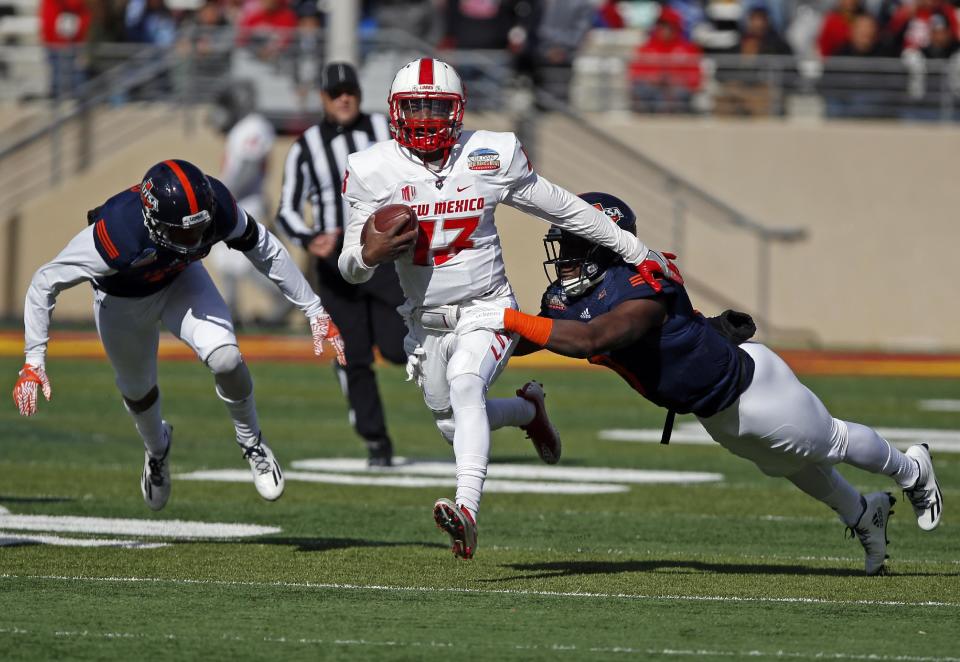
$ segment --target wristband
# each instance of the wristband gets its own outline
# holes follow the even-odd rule
[[[509,332],[513,332],[530,341],[542,347],[546,346],[551,334],[553,326],[553,320],[548,318],[530,315],[521,312],[513,309],[505,309],[504,314],[504,329]]]

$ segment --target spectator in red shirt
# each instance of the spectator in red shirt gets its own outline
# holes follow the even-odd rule
[[[934,16],[942,16],[946,21],[955,40],[960,35],[957,18],[953,6],[942,0],[913,0],[902,5],[894,14],[887,27],[887,32],[899,46],[901,50],[913,49],[922,50],[930,45],[932,29],[931,20]]]
[[[81,60],[80,50],[87,38],[91,20],[91,12],[85,0],[41,0],[39,11],[41,39],[46,49],[50,70],[50,96],[56,98],[65,93],[73,94],[85,78],[85,67]]]
[[[271,60],[285,50],[293,38],[299,20],[296,12],[289,7],[286,0],[260,0],[259,8],[242,18],[239,27],[239,44],[243,46],[249,45],[253,47],[260,59]]]
[[[838,0],[837,5],[825,15],[817,42],[820,54],[824,57],[833,55],[850,40],[851,25],[856,17],[864,12],[860,0]]]
[[[625,23],[615,0],[603,0],[602,4],[596,9],[594,20],[594,27],[610,29],[621,29],[625,27]]]
[[[634,109],[643,112],[689,112],[693,94],[701,87],[701,50],[683,36],[681,16],[671,8],[664,6],[647,42],[637,48],[635,58],[629,67],[634,95]]]

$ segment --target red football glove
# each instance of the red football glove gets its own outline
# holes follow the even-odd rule
[[[651,249],[646,257],[636,268],[637,272],[641,275],[645,283],[658,293],[662,291],[662,286],[657,278],[657,274],[682,285],[684,281],[673,260],[677,258],[675,254],[668,252],[661,253]]]
[[[37,412],[37,387],[39,386],[47,401],[51,400],[52,392],[51,386],[43,367],[25,364],[19,372],[19,377],[13,390],[13,400],[21,416],[31,416]]]
[[[332,320],[329,315],[324,312],[310,319],[311,330],[313,337],[314,351],[316,355],[321,356],[323,353],[323,341],[328,341],[334,349],[338,363],[342,366],[346,366],[345,347],[344,342],[337,327]]]

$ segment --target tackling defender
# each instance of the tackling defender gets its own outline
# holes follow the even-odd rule
[[[322,353],[323,340],[330,341],[342,363],[343,343],[320,301],[278,240],[239,206],[225,186],[185,160],[167,160],[150,167],[141,183],[117,194],[87,214],[89,226],[74,237],[57,257],[36,271],[26,294],[24,317],[26,361],[12,393],[20,414],[28,417],[37,412],[37,389],[50,401],[52,388],[44,369],[50,319],[60,291],[89,280],[94,288],[94,314],[98,332],[115,373],[117,386],[146,448],[140,489],[148,508],[162,510],[170,495],[169,455],[173,427],[162,419],[157,376],[157,356],[160,322],[191,348],[214,375],[217,394],[225,404],[234,423],[237,441],[251,468],[257,490],[267,500],[279,499],[284,489],[283,474],[259,427],[251,376],[238,347],[229,310],[200,261],[218,241],[242,253],[262,273],[273,281],[288,299],[309,318],[316,354]]]
[[[755,330],[747,315],[732,313],[708,320],[693,309],[675,265],[671,262],[656,286],[643,282],[634,270],[606,248],[554,228],[545,237],[548,260],[543,264],[556,268],[556,277],[544,293],[539,318],[504,307],[487,309],[461,321],[456,333],[470,333],[479,328],[519,334],[526,341],[520,351],[545,349],[612,368],[646,399],[673,412],[695,414],[712,438],[732,452],[753,461],[766,475],[786,477],[802,491],[831,507],[860,540],[866,552],[865,569],[868,576],[883,572],[886,555],[886,526],[894,499],[887,491],[861,495],[833,466],[842,462],[893,478],[911,502],[921,529],[932,530],[940,523],[943,500],[926,444],[913,445],[903,454],[869,427],[832,417],[820,400],[801,383],[777,355],[761,343],[745,342]],[[606,193],[588,193],[580,197],[600,208],[625,231],[635,232],[636,218],[624,201]]]
[[[407,302],[400,308],[409,329],[405,342],[410,377],[416,381],[443,437],[454,446],[457,486],[455,502],[440,498],[434,505],[434,521],[451,536],[454,555],[471,559],[476,549],[476,519],[488,464],[491,430],[517,425],[527,432],[544,462],[555,463],[560,457],[560,438],[546,416],[543,390],[535,381],[525,385],[514,399],[486,399],[487,389],[502,371],[515,347],[516,337],[482,328],[467,334],[453,334],[458,321],[469,317],[476,308],[493,304],[515,309],[517,303],[506,277],[493,211],[501,202],[587,237],[615,252],[655,281],[650,269],[667,267],[663,259],[631,234],[608,222],[604,214],[536,174],[515,134],[461,130],[466,99],[460,77],[450,65],[436,59],[424,58],[407,63],[396,75],[389,93],[391,139],[349,156],[343,189],[351,211],[338,268],[351,284],[368,281],[379,264],[394,260]],[[408,204],[419,217],[419,229],[400,234],[403,224],[381,233],[368,220],[375,211],[388,204]],[[359,242],[366,224],[366,243]]]

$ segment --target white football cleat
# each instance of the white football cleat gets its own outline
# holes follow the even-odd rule
[[[926,443],[911,446],[904,454],[916,461],[919,467],[919,478],[912,488],[903,491],[910,501],[917,518],[918,527],[926,531],[934,530],[939,524],[943,507],[943,495],[935,476],[931,454]]]
[[[545,394],[541,384],[535,381],[530,381],[516,391],[517,396],[531,403],[535,408],[535,415],[531,422],[521,427],[532,442],[541,460],[548,464],[555,464],[559,462],[561,454],[561,441],[559,433],[549,420],[545,407]]]
[[[257,491],[265,500],[274,501],[282,495],[285,485],[285,481],[279,464],[272,451],[260,434],[256,444],[245,447],[243,456],[249,462]]]
[[[451,550],[457,558],[472,559],[477,546],[477,527],[475,521],[468,510],[463,506],[458,506],[448,499],[442,498],[435,502],[433,513],[436,525],[451,537]]]
[[[145,503],[151,510],[158,511],[165,507],[171,492],[171,483],[168,460],[172,439],[172,426],[164,420],[162,425],[167,443],[166,449],[161,457],[154,457],[146,450],[140,486]]]
[[[889,542],[886,537],[886,528],[889,518],[894,512],[890,509],[896,500],[889,492],[878,492],[863,496],[865,507],[864,511],[856,525],[850,529],[860,541],[864,548],[866,554],[865,563],[865,571],[868,576],[883,574],[886,556],[886,547]]]

